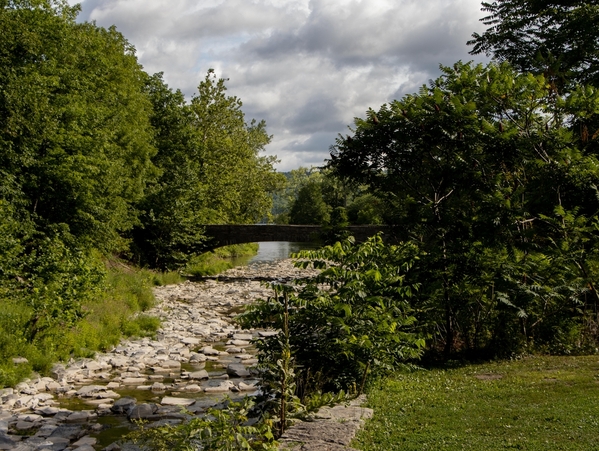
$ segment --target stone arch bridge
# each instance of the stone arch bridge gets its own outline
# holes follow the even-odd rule
[[[316,225],[281,225],[262,224],[258,225],[205,225],[205,235],[210,238],[205,244],[208,251],[223,246],[237,244],[256,242],[281,241],[306,242],[317,241],[323,232],[323,227]],[[358,242],[362,242],[379,232],[383,232],[386,240],[394,241],[393,227],[381,225],[353,225],[345,228]]]

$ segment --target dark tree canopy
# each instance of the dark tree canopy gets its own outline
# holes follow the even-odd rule
[[[419,307],[427,311],[426,318],[442,331],[446,353],[459,342],[471,348],[501,346],[521,333],[528,339],[551,340],[551,327],[565,327],[552,321],[569,321],[582,297],[598,299],[594,291],[588,292],[586,287],[594,285],[591,257],[596,239],[592,224],[599,206],[597,202],[598,164],[591,139],[572,125],[585,118],[597,117],[599,93],[593,88],[578,88],[564,97],[557,96],[543,76],[518,73],[506,63],[486,66],[457,63],[452,67],[442,67],[443,75],[418,93],[367,112],[366,119],[356,119],[352,136],[340,137],[333,147],[329,166],[337,176],[369,186],[373,192],[386,200],[394,224],[400,224],[403,239],[413,241],[426,252],[418,265],[421,303]]]
[[[483,9],[488,15],[480,20],[490,27],[483,34],[474,33],[468,44],[473,45],[472,54],[484,53],[488,56],[492,55],[501,61],[509,61],[517,70],[543,74],[558,86],[563,84],[568,80],[576,82],[597,85],[599,80],[599,0],[567,0],[557,1],[535,0],[498,0],[493,2],[482,2]]]

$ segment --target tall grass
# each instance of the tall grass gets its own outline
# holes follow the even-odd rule
[[[106,269],[104,283],[93,297],[81,303],[86,316],[73,327],[66,329],[58,327],[32,342],[25,333],[32,314],[26,298],[2,296],[2,309],[0,309],[0,387],[13,386],[34,371],[46,375],[56,361],[66,361],[71,358],[92,357],[96,351],[107,351],[116,345],[124,337],[153,335],[160,326],[158,319],[145,314],[156,302],[152,291],[153,286],[179,282],[184,279],[177,273],[160,273],[132,267],[117,259],[112,258],[104,261]],[[26,357],[27,363],[13,364],[13,357]]]
[[[145,313],[154,306],[155,300],[152,290],[153,286],[180,283],[184,279],[178,272],[161,273],[134,267],[116,258],[102,259],[105,270],[104,282],[94,295],[80,302],[85,315],[75,326],[68,328],[58,326],[47,331],[44,336],[33,341],[25,333],[32,316],[29,300],[25,297],[12,296],[8,291],[0,293],[1,306],[0,311],[0,387],[13,386],[33,372],[48,374],[54,362],[68,360],[72,358],[92,357],[98,351],[105,352],[118,344],[124,337],[153,335],[160,326],[159,320]],[[255,243],[225,247],[200,256],[186,268],[186,272],[195,276],[216,274],[232,267],[231,258],[255,255],[258,247]],[[27,363],[13,364],[13,357],[26,357]],[[94,261],[101,266],[100,257],[96,256]]]
[[[214,275],[222,272],[233,267],[235,263],[233,260],[243,257],[249,258],[257,253],[258,249],[258,244],[254,243],[249,243],[245,244],[241,244],[228,246],[216,249],[214,251],[205,253],[192,259],[186,267],[184,271],[191,276],[200,277]]]

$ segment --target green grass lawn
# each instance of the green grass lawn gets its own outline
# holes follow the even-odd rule
[[[425,370],[398,375],[374,388],[369,392],[369,406],[374,408],[375,415],[358,434],[352,446],[361,450],[558,450],[599,450],[599,356],[579,357],[532,357],[521,360],[465,366],[457,368]]]

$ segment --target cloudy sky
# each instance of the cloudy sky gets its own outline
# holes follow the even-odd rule
[[[439,74],[439,64],[450,65],[459,60],[482,60],[469,55],[466,42],[474,31],[482,32],[480,0],[82,0],[79,20],[94,21],[101,26],[115,25],[136,48],[139,60],[149,74],[162,71],[169,87],[181,89],[187,96],[193,95],[208,69],[213,68],[219,77],[228,78],[228,93],[242,99],[246,119],[264,119],[273,138],[265,153],[279,156],[278,170],[285,171],[302,166],[320,166],[329,155],[328,149],[339,133],[347,133],[354,117],[363,116],[368,108],[378,109],[381,104],[413,92]]]

